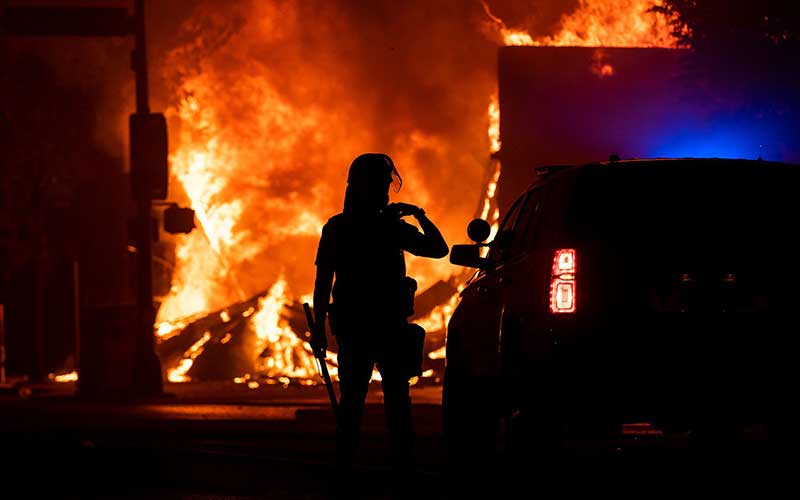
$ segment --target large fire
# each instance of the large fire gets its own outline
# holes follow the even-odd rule
[[[489,221],[495,234],[501,217],[494,200],[501,170],[499,160],[489,160],[484,167],[485,190],[472,195],[479,208],[474,212],[436,207],[443,193],[426,181],[432,169],[444,164],[453,171],[475,163],[462,146],[432,132],[412,127],[392,130],[389,138],[375,130],[373,116],[365,116],[357,93],[332,75],[324,79],[320,72],[341,70],[326,60],[314,60],[314,55],[292,51],[293,36],[304,32],[297,5],[290,2],[277,7],[268,2],[251,4],[253,10],[235,31],[220,28],[217,39],[205,32],[170,54],[168,75],[177,80],[175,106],[169,111],[172,133],[172,198],[194,207],[199,227],[191,234],[176,238],[175,269],[170,292],[161,299],[155,334],[161,343],[179,334],[196,318],[241,302],[260,290],[268,290],[253,307],[241,314],[255,338],[252,369],[235,380],[256,389],[260,381],[313,383],[316,379],[314,360],[304,332],[290,325],[287,310],[312,290],[314,268],[312,262],[323,221],[340,210],[347,164],[359,153],[372,148],[391,152],[402,173],[406,184],[401,200],[423,205],[451,242],[460,240],[465,222],[474,214]],[[524,31],[511,30],[483,4],[492,25],[505,45],[674,46],[667,19],[648,12],[648,0],[580,0],[578,10],[563,17],[560,32],[536,39]],[[444,261],[409,260],[409,273],[419,280],[421,290],[461,272]],[[212,336],[203,334],[168,371],[171,382],[190,381],[188,372]],[[459,299],[456,292],[419,321],[428,331],[444,330]],[[500,151],[499,106],[496,93],[489,100],[488,113],[471,121],[487,123],[490,153]],[[270,65],[275,56],[296,58],[293,75],[280,74]],[[442,358],[444,348],[431,351],[430,359]],[[335,355],[330,353],[330,369],[336,373]],[[610,76],[614,68],[599,69]],[[441,185],[449,185],[449,171]],[[260,55],[265,46],[273,51]],[[220,343],[231,341],[228,333]],[[310,70],[315,63],[323,69]]]
[[[482,0],[483,7],[492,24],[493,29],[498,33],[504,45],[513,46],[573,46],[596,47],[662,47],[673,48],[677,46],[677,42],[672,32],[671,20],[663,14],[655,13],[649,10],[654,6],[663,4],[660,0],[579,0],[579,5],[575,11],[562,17],[560,30],[554,34],[535,38],[526,31],[519,29],[509,29],[501,19],[493,15],[486,1]]]

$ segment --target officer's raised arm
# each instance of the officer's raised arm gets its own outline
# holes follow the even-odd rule
[[[449,248],[445,240],[436,226],[427,216],[424,211],[420,208],[418,213],[413,214],[423,230],[423,236],[420,240],[418,249],[420,253],[415,252],[410,249],[408,250],[416,255],[433,258],[442,258],[448,255]]]
[[[422,208],[414,205],[403,203],[395,203],[390,205],[391,209],[396,210],[400,216],[411,215],[415,217],[423,232],[418,231],[409,224],[409,232],[405,235],[402,248],[417,256],[432,258],[441,258],[446,256],[449,252],[449,248],[445,240],[436,226],[427,216]]]

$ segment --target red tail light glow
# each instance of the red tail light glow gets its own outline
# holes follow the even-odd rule
[[[560,249],[555,251],[551,273],[550,290],[550,311],[553,313],[574,313],[576,310],[576,249]]]

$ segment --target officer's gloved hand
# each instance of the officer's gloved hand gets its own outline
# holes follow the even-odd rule
[[[412,216],[417,217],[425,213],[422,208],[411,204],[401,202],[398,202],[387,205],[387,210],[394,212],[399,217]]]

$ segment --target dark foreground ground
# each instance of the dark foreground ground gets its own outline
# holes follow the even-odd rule
[[[68,385],[38,387],[27,400],[12,394],[0,395],[0,498],[136,498],[159,499],[296,499],[329,497],[334,473],[334,421],[322,388],[267,386],[254,391],[232,384],[168,385],[169,396],[155,400],[102,403],[77,400]],[[694,450],[684,436],[630,436],[619,442],[576,441],[554,456],[508,461],[503,459],[467,470],[449,470],[441,436],[440,388],[412,388],[415,421],[418,434],[416,474],[403,480],[405,496],[412,498],[526,498],[601,497],[712,496],[794,497],[798,475],[795,451],[780,453],[757,446],[731,450]],[[395,490],[386,460],[387,447],[380,393],[377,387],[370,394],[359,461],[355,476],[362,498],[391,498]],[[450,485],[462,485],[457,492]]]

